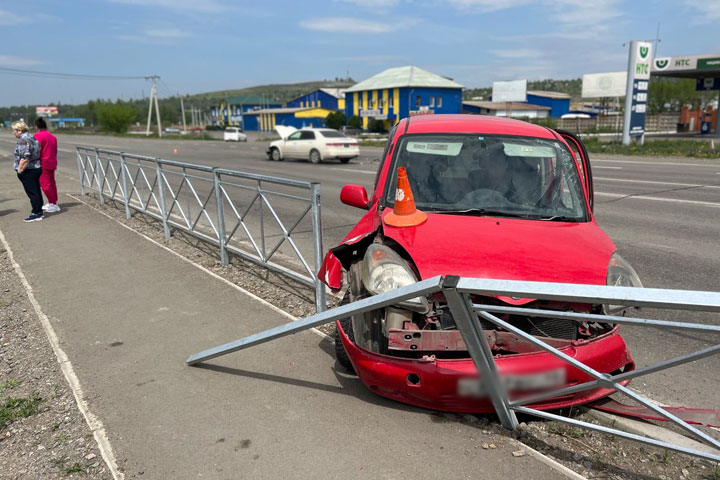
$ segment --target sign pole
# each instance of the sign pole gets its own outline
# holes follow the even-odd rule
[[[628,60],[628,72],[626,86],[623,129],[622,142],[625,145],[629,145],[631,140],[630,137],[630,128],[632,108],[632,97],[634,78],[634,69],[636,57],[637,41],[631,41]]]

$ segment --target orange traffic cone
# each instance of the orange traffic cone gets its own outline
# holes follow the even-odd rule
[[[176,148],[173,149],[173,154],[176,155],[178,154],[178,149]]]
[[[415,204],[405,167],[398,167],[398,179],[393,212],[390,213],[384,217],[384,222],[388,225],[398,227],[418,226],[427,220],[427,216],[424,212],[417,210]]]

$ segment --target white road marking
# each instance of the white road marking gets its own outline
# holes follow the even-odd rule
[[[609,197],[614,198],[637,199],[641,199],[646,200],[670,202],[679,203],[686,203],[691,204],[711,207],[716,208],[720,208],[720,203],[688,200],[666,198],[649,196],[641,195],[632,195],[608,193],[596,192],[595,191],[595,195]]]
[[[102,456],[107,466],[115,480],[124,480],[124,474],[119,471],[116,459],[109,441],[103,424],[90,410],[82,390],[79,380],[67,355],[60,346],[58,338],[50,321],[43,311],[40,305],[34,296],[32,287],[29,283],[20,266],[15,260],[10,246],[0,229],[0,241],[3,245],[10,261],[21,282],[51,345],[63,373],[72,391],[79,409],[92,432]]]
[[[591,168],[594,170],[599,169],[607,169],[620,170],[624,168],[622,167],[604,166],[599,166],[595,165]]]
[[[606,159],[592,158],[591,161],[594,165],[594,162],[622,163],[635,164],[654,165],[685,166],[689,166],[712,167],[716,169],[717,165],[708,163],[708,164],[683,163],[665,162],[634,161],[630,160],[614,160]]]
[[[676,186],[697,187],[718,189],[720,186],[716,185],[689,184],[685,183],[668,182],[654,181],[642,180],[620,179],[611,178],[603,177],[594,177],[594,180],[609,181],[616,182],[633,183],[652,184],[661,185]]]
[[[340,170],[344,172],[359,173],[373,175],[377,174],[376,173],[376,171],[365,171],[350,169],[342,169]]]

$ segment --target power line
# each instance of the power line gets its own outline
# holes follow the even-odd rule
[[[77,79],[110,80],[142,80],[149,79],[151,76],[130,76],[108,75],[73,74],[68,73],[48,72],[1,67],[0,68],[0,73],[4,73],[13,75],[56,78]]]

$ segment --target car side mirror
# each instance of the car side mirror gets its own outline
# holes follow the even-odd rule
[[[341,202],[347,205],[367,210],[369,207],[369,201],[367,193],[364,187],[360,185],[344,185],[341,191],[340,198]]]

